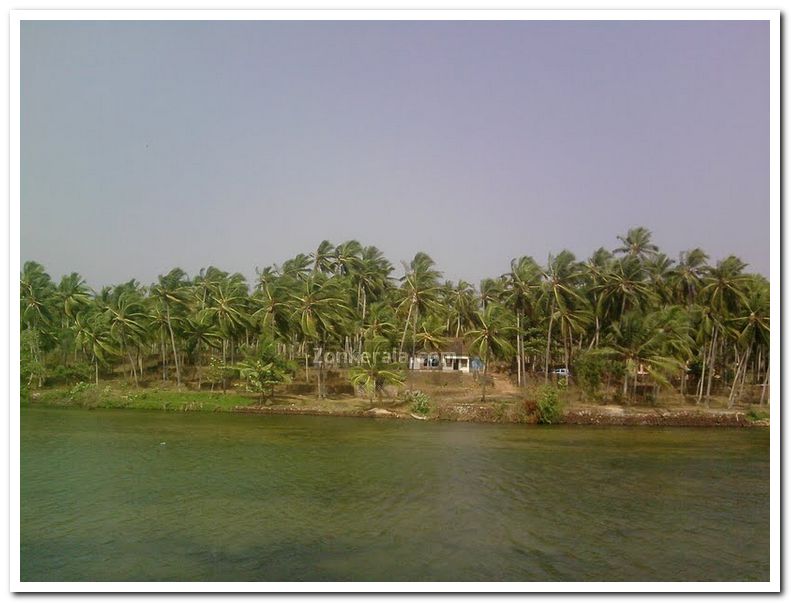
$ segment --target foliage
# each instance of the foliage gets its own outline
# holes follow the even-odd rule
[[[587,398],[593,400],[597,399],[607,365],[607,359],[606,355],[597,350],[589,350],[581,353],[577,355],[574,364],[574,372],[577,383],[579,384]]]
[[[68,390],[68,399],[73,401],[82,398],[83,394],[88,391],[95,389],[95,386],[89,383],[81,381]]]
[[[410,409],[413,413],[423,415],[429,414],[431,407],[430,397],[420,390],[411,390],[404,393],[404,401],[410,405]]]
[[[35,382],[41,384],[47,375],[47,368],[41,360],[41,352],[38,333],[36,329],[22,331],[20,341],[20,394],[23,399],[27,398],[31,386]]]
[[[208,266],[191,278],[177,266],[146,287],[134,280],[92,291],[76,271],[54,282],[41,264],[26,261],[20,274],[20,372],[23,388],[42,386],[47,378],[62,383],[124,375],[138,385],[156,380],[200,390],[204,380],[225,390],[246,362],[245,386],[265,389],[269,379],[249,378],[272,361],[251,352],[269,346],[281,358],[300,362],[295,377],[316,385],[317,394],[324,397],[327,354],[358,355],[374,346],[404,355],[421,350],[436,351],[463,343],[484,361],[484,377],[497,368],[515,375],[518,386],[525,387],[531,368],[550,380],[550,367],[574,367],[573,376],[589,397],[597,397],[604,389],[626,401],[671,388],[700,402],[720,393],[728,394],[730,403],[746,400],[750,391],[768,391],[770,309],[768,280],[746,271],[746,263],[734,256],[712,261],[699,247],[681,253],[676,262],[661,252],[645,227],[635,227],[581,262],[568,249],[549,255],[545,264],[523,255],[503,264],[503,273],[475,284],[445,280],[431,256],[419,251],[397,271],[378,248],[352,240],[337,245],[325,240],[311,251],[259,269],[251,290],[243,275]],[[392,354],[389,360],[360,363],[348,377],[374,400],[388,383],[398,384],[402,377]],[[480,379],[483,400],[489,378]]]
[[[762,410],[750,409],[746,414],[747,418],[751,421],[759,421],[766,420],[770,418],[770,413]]]
[[[55,382],[70,384],[74,384],[83,381],[87,381],[92,378],[93,368],[88,364],[83,362],[79,362],[75,364],[63,365],[56,365],[48,374],[48,379]]]
[[[290,382],[292,378],[293,366],[276,354],[272,346],[265,346],[259,353],[259,357],[249,359],[239,364],[236,368],[239,372],[240,376],[245,382],[247,391],[260,394],[260,402],[264,401],[265,396],[273,397],[275,385]]]
[[[404,375],[396,363],[391,362],[390,355],[387,351],[388,341],[383,338],[377,338],[369,345],[361,356],[360,364],[352,367],[350,371],[350,381],[354,386],[365,390],[371,402],[376,398],[381,400],[381,395],[386,385],[401,385],[405,379]]]
[[[271,398],[274,394],[274,387],[279,384],[289,382],[291,377],[286,368],[280,364],[273,361],[268,362],[260,360],[249,361],[241,363],[238,366],[241,378],[245,380],[247,391],[261,394],[259,399],[263,402],[265,395]]]
[[[562,416],[559,399],[559,393],[557,387],[550,385],[542,385],[538,392],[537,405],[538,421],[542,424],[554,424],[559,422]]]
[[[225,364],[221,359],[212,356],[206,373],[206,380],[213,385],[221,384],[223,391],[227,388],[227,381],[235,377],[238,371],[236,367]]]

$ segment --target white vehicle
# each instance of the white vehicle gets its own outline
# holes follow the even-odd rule
[[[556,375],[560,377],[566,378],[570,377],[570,372],[568,369],[564,368],[557,368],[552,371],[552,374]]]

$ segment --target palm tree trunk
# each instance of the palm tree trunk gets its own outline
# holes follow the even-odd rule
[[[177,387],[180,388],[181,384],[181,379],[180,368],[178,359],[178,355],[176,349],[174,333],[172,327],[169,310],[169,305],[166,305],[166,314],[168,329],[169,329],[175,365],[177,378]]]
[[[486,403],[486,387],[487,383],[488,361],[488,353],[484,355],[484,367],[482,385],[482,402]]]
[[[622,396],[624,402],[626,402],[627,397],[628,393],[628,368],[627,368],[624,373],[623,389]]]
[[[133,376],[136,389],[137,388],[139,387],[137,373],[134,360],[131,354],[131,350],[127,350],[128,358],[129,358]]]
[[[737,363],[738,361],[737,369],[734,376],[728,403],[729,409],[735,401],[737,385],[739,384],[741,375],[746,372],[749,355],[751,350],[749,347],[740,358],[737,354]]]
[[[410,319],[412,315],[413,307],[414,302],[411,302],[409,308],[408,316],[407,316],[399,348],[399,354],[403,353],[404,343],[405,345],[405,340],[409,325]]]
[[[550,310],[550,316],[549,325],[547,333],[547,341],[545,359],[545,382],[549,382],[549,361],[551,345],[551,335],[554,317],[554,311],[555,303],[554,298]]]
[[[714,372],[714,366],[715,355],[717,347],[718,330],[715,324],[711,349],[709,365],[709,372],[706,391],[706,399],[709,400],[711,393],[711,388]]]
[[[164,331],[160,328],[160,347],[162,358],[163,382],[167,382],[167,369],[166,348],[164,336]]]
[[[412,344],[411,348],[412,348],[411,354],[414,362],[416,351],[416,324],[418,315],[416,311],[413,318],[412,339]],[[410,379],[410,392],[412,388],[412,379]]]
[[[765,374],[765,378],[763,384],[759,404],[763,404],[765,399],[767,395],[767,391],[769,382],[769,368],[767,367]],[[769,404],[769,400],[767,398],[767,404]]]
[[[522,385],[522,372],[521,351],[521,347],[520,343],[521,335],[520,314],[517,310],[516,315],[517,332],[516,337],[516,351],[517,373],[517,383],[520,388]]]
[[[319,362],[317,384],[317,395],[319,399],[324,398],[323,391],[323,343],[319,343]]]

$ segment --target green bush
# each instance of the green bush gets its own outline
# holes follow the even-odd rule
[[[545,385],[540,388],[537,403],[538,421],[542,424],[549,424],[558,423],[562,416],[559,400],[559,396],[557,387],[550,385]]]
[[[600,354],[595,351],[586,351],[578,355],[574,364],[574,369],[577,381],[587,398],[593,400],[598,398],[599,388],[601,385],[606,366],[606,359]]]
[[[81,399],[84,397],[85,393],[94,389],[94,385],[81,381],[71,388],[68,393],[68,398],[73,401]]]
[[[53,368],[48,377],[54,381],[59,383],[74,384],[84,381],[88,381],[92,378],[94,369],[90,364],[84,363],[78,363],[70,365],[59,365]]]
[[[769,419],[770,413],[762,410],[751,409],[746,413],[746,417],[751,421],[756,421]]]
[[[406,391],[404,397],[405,401],[410,404],[410,408],[413,413],[423,415],[427,415],[430,411],[430,398],[424,393],[418,390]]]

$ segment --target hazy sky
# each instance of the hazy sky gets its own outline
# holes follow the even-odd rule
[[[94,288],[135,278],[147,285],[175,265],[193,274],[208,264],[253,276],[255,269],[313,249],[324,238],[336,243],[353,238],[379,247],[397,267],[420,249],[430,253],[448,278],[473,281],[505,272],[512,257],[531,254],[540,262],[566,246],[584,260],[599,245],[611,249],[630,226],[645,225],[668,256],[699,245],[716,260],[734,252],[763,274],[769,271],[769,30],[767,22],[23,22],[21,32],[21,259],[41,261],[54,278],[78,270]]]

